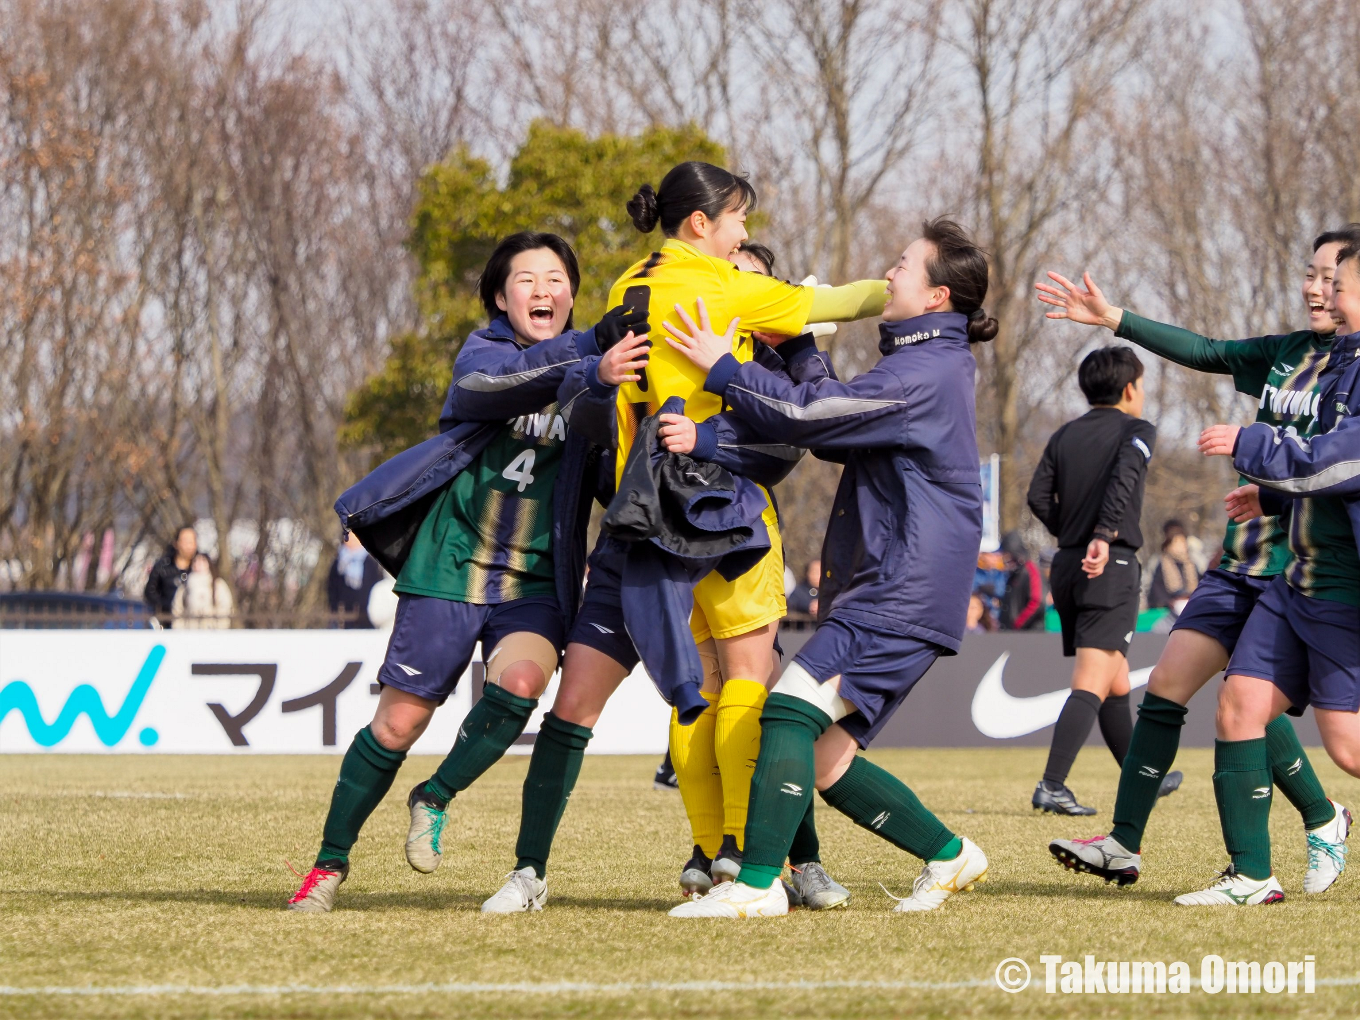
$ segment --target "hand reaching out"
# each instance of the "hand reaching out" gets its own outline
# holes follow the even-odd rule
[[[688,332],[680,330],[667,321],[663,321],[663,326],[673,339],[668,338],[667,342],[706,373],[723,355],[732,353],[734,337],[740,320],[736,318],[732,319],[725,334],[719,336],[712,329],[703,299],[697,297],[696,302],[699,321],[697,326],[681,306],[676,305],[675,310]]]
[[[657,433],[668,453],[691,454],[696,443],[697,433],[695,422],[686,416],[677,414],[663,414],[660,419],[663,424]]]
[[[1087,325],[1102,325],[1112,330],[1117,329],[1124,310],[1109,304],[1088,273],[1083,273],[1084,290],[1058,273],[1049,271],[1046,275],[1060,286],[1056,287],[1043,283],[1036,283],[1037,299],[1058,309],[1046,312],[1046,317],[1052,319],[1065,319]]]
[[[1259,486],[1251,483],[1232,490],[1224,498],[1226,513],[1235,523],[1242,523],[1265,515],[1260,501]]]
[[[1198,446],[1203,456],[1234,456],[1238,435],[1241,430],[1241,426],[1218,424],[1206,428],[1201,434],[1198,441]]]
[[[636,336],[632,332],[628,332],[602,355],[596,371],[600,381],[609,386],[616,386],[626,382],[637,382],[640,377],[637,373],[647,365],[650,342],[646,333]]]

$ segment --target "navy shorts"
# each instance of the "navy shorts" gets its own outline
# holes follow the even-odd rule
[[[943,651],[941,647],[919,638],[883,633],[856,623],[834,617],[821,624],[794,658],[811,676],[823,683],[839,674],[842,678],[839,689],[840,696],[859,710],[838,721],[862,749],[867,748],[912,689]]]
[[[1230,653],[1234,650],[1247,620],[1260,597],[1270,585],[1272,578],[1251,576],[1216,568],[1204,574],[1172,628],[1172,632],[1184,629],[1202,633],[1218,642]]]
[[[1347,712],[1360,710],[1360,607],[1303,596],[1288,586],[1283,577],[1277,577],[1260,597],[1245,626],[1228,667],[1227,675],[1242,675],[1271,681],[1289,700],[1299,713],[1307,706]]]
[[[608,656],[631,672],[639,661],[639,656],[626,630],[622,608],[621,575],[626,552],[614,539],[602,535],[589,558],[589,571],[582,604],[567,639],[568,643],[584,644]]]
[[[518,631],[540,634],[560,651],[564,647],[565,625],[556,597],[536,596],[485,606],[434,597],[400,594],[394,626],[383,664],[377,674],[380,683],[441,704],[452,694],[471,661],[477,643],[481,641],[484,659],[501,639]]]

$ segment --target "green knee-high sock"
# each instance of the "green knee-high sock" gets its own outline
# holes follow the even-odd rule
[[[563,721],[549,711],[545,716],[537,737],[523,788],[521,824],[516,851],[518,857],[516,871],[531,866],[540,880],[544,875],[554,836],[580,772],[585,749],[593,735],[592,729]]]
[[[1160,785],[1175,759],[1187,711],[1186,707],[1148,692],[1140,705],[1128,752],[1122,765],[1114,813],[1114,827],[1109,834],[1128,850],[1139,853],[1149,815],[1156,802]]]
[[[446,803],[471,784],[502,757],[509,746],[520,736],[537,705],[537,700],[516,696],[495,685],[486,685],[481,698],[465,719],[454,746],[425,786],[427,791]]]
[[[344,756],[323,831],[323,840],[317,862],[346,862],[362,826],[393,784],[396,774],[406,757],[406,752],[389,750],[381,745],[373,735],[370,727],[365,727],[358,732]]]
[[[809,797],[806,811],[793,836],[788,855],[790,865],[797,866],[812,863],[820,863],[820,851],[819,837],[815,826],[814,809],[815,798]]]
[[[1213,782],[1226,847],[1238,873],[1254,880],[1264,880],[1272,875],[1270,842],[1268,823],[1271,800],[1271,777],[1265,741],[1263,737],[1241,741],[1216,741]]]
[[[957,857],[961,849],[961,841],[932,813],[924,807],[914,793],[891,773],[857,755],[843,776],[822,794],[826,803],[846,815],[858,825],[875,833],[900,848],[927,861]]]
[[[831,724],[831,717],[807,701],[773,692],[766,701],[761,718],[761,745],[753,777],[744,840],[744,858],[738,881],[756,888],[769,888],[781,873],[795,832],[806,815],[815,780],[814,742]]]
[[[1327,797],[1289,719],[1282,714],[1268,725],[1265,732],[1267,752],[1274,784],[1300,812],[1306,829],[1314,829],[1335,819],[1335,807]]]

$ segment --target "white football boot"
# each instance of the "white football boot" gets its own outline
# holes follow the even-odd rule
[[[976,883],[984,882],[989,865],[986,856],[977,845],[963,837],[961,853],[954,860],[927,862],[913,886],[911,894],[906,897],[892,897],[898,901],[893,912],[917,912],[938,909],[950,896],[962,891],[971,891]]]
[[[347,878],[349,867],[346,863],[338,870],[331,870],[315,867],[306,876],[299,890],[286,904],[286,909],[299,912],[331,912],[340,886]]]
[[[1190,906],[1232,906],[1265,905],[1283,901],[1284,895],[1281,886],[1273,875],[1262,881],[1238,875],[1231,864],[1210,887],[1176,897],[1174,901],[1177,905]]]
[[[1049,852],[1063,865],[1073,871],[1095,875],[1102,878],[1107,882],[1116,881],[1120,887],[1133,884],[1140,877],[1141,855],[1128,850],[1110,836],[1103,835],[1087,839],[1065,840],[1055,840],[1049,843]]]
[[[532,867],[526,867],[508,874],[506,883],[498,892],[482,904],[480,912],[490,914],[507,914],[542,910],[547,898],[547,883],[537,877]]]
[[[446,819],[446,809],[440,808],[430,795],[424,793],[424,782],[412,789],[408,798],[410,821],[405,848],[406,859],[413,869],[424,874],[434,873],[442,861],[442,835]]]
[[[846,907],[851,897],[850,891],[832,879],[820,863],[810,862],[795,868],[791,866],[791,877],[788,883],[795,893],[790,898],[790,905],[812,910],[828,910]]]
[[[713,917],[738,919],[783,916],[789,912],[788,900],[782,881],[776,881],[767,889],[757,889],[735,881],[716,884],[707,895],[681,904],[670,911],[668,916],[689,918],[700,917]]]
[[[1304,893],[1320,893],[1329,888],[1340,876],[1345,867],[1348,849],[1346,842],[1352,823],[1351,812],[1342,805],[1332,801],[1336,814],[1333,820],[1312,830],[1306,830],[1307,847],[1309,864],[1303,883]]]

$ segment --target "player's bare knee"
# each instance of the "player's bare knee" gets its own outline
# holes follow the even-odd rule
[[[534,661],[525,659],[512,663],[500,672],[495,684],[508,693],[527,699],[538,699],[546,688],[548,681],[541,666]]]
[[[387,716],[378,716],[370,725],[370,731],[377,742],[385,748],[392,751],[408,751],[424,729],[424,724],[413,724],[413,721]]]

